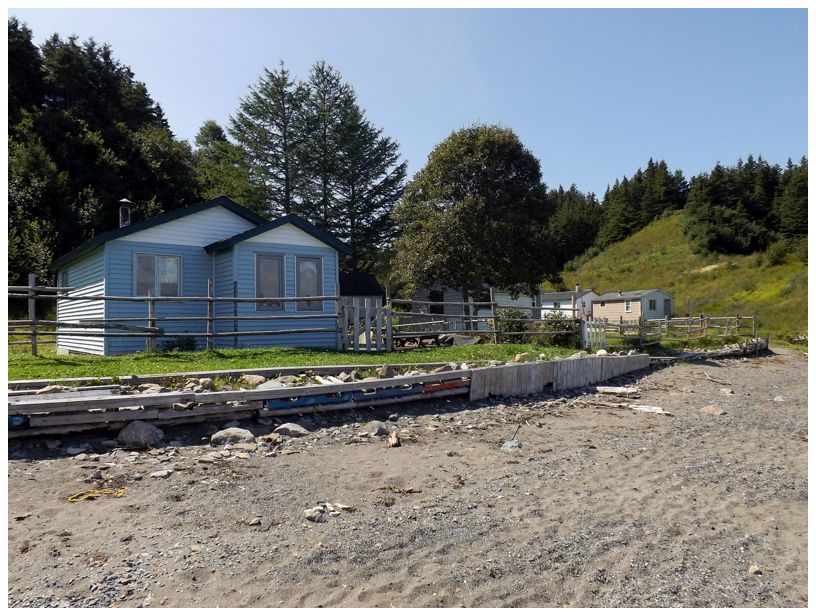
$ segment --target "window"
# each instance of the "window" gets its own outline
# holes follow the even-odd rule
[[[296,264],[297,287],[296,292],[297,296],[302,297],[319,296],[323,294],[322,275],[322,259],[317,257],[297,257]],[[308,300],[298,302],[298,311],[321,311],[323,307],[323,301],[309,301]]]
[[[68,268],[67,268],[62,271],[61,276],[61,286],[64,287],[69,287],[69,272]]]
[[[652,311],[656,310],[656,306],[657,304],[656,299],[650,299],[649,302],[649,310],[653,310]]]
[[[269,297],[274,298],[284,297],[284,290],[283,259],[282,255],[262,254],[256,254],[256,297],[263,298]],[[279,301],[256,302],[256,310],[280,311],[284,309],[283,302]]]
[[[628,300],[628,299],[624,301],[625,312],[631,312],[631,300]]]
[[[553,301],[553,308],[556,309],[560,309],[560,302],[555,301],[554,303]]]
[[[601,307],[605,307],[606,303],[605,301],[601,301],[600,304]]]
[[[173,256],[142,254],[136,254],[134,267],[135,271],[134,275],[135,295],[140,297],[147,296],[177,297],[181,296],[179,283],[180,279],[181,257]]]

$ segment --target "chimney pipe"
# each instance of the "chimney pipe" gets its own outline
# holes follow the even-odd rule
[[[131,208],[133,204],[131,201],[125,198],[119,201],[120,205],[119,212],[119,227],[121,228],[130,225],[131,221]]]
[[[621,297],[622,295],[622,291],[620,290],[618,290],[618,296]]]

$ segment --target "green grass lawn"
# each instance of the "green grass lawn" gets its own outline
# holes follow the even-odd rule
[[[389,352],[343,352],[328,350],[281,348],[223,350],[206,352],[141,353],[107,357],[83,355],[56,355],[53,345],[40,345],[40,355],[33,358],[25,345],[9,346],[9,380],[52,379],[75,377],[115,376],[251,368],[261,368],[293,366],[344,365],[373,365],[405,363],[410,364],[431,362],[493,360],[511,360],[518,352],[529,352],[534,358],[543,352],[547,357],[568,356],[577,350],[554,347],[542,347],[530,344],[483,344],[468,346]]]

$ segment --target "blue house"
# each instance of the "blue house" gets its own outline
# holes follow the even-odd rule
[[[336,296],[339,292],[339,255],[349,253],[349,246],[291,213],[270,222],[223,196],[99,234],[54,262],[51,267],[58,272],[58,286],[74,288],[69,295],[124,297],[207,297],[209,280],[213,281],[213,297],[302,297]],[[214,302],[214,317],[255,317],[295,317],[252,321],[225,319],[215,321],[214,333],[241,332],[265,330],[328,329],[336,327],[337,301]],[[105,319],[144,327],[148,313],[147,301],[95,300],[57,300],[57,321]],[[156,349],[175,333],[206,331],[207,301],[155,302],[155,317],[173,317],[178,320],[156,322],[168,336],[156,339]],[[284,346],[336,348],[336,332],[309,332],[288,334],[215,337],[214,348]],[[57,352],[108,355],[137,352],[145,349],[145,336],[57,336]],[[100,329],[82,329],[82,333],[101,333]]]

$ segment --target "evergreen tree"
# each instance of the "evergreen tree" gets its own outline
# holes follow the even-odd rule
[[[793,165],[789,159],[786,169],[782,175],[780,189],[774,201],[774,211],[779,222],[779,230],[784,236],[794,238],[808,235],[808,163],[807,158],[803,157],[798,165]]]
[[[346,96],[336,129],[338,137],[338,150],[334,164],[335,169],[333,183],[335,188],[336,204],[334,208],[333,227],[338,236],[350,244],[352,251],[345,261],[344,268],[350,271],[373,271],[381,252],[395,237],[395,226],[390,214],[401,196],[406,173],[407,163],[400,160],[399,147],[395,141],[383,135],[383,131],[374,127],[364,116],[363,112],[352,96]]]
[[[547,197],[552,211],[548,224],[548,243],[552,258],[560,270],[566,263],[586,250],[595,240],[600,227],[601,217],[601,209],[593,192],[585,195],[573,185],[566,192],[563,187],[549,192]]]
[[[202,198],[208,199],[223,195],[228,196],[246,207],[261,214],[264,210],[262,191],[252,184],[250,178],[249,162],[243,149],[229,141],[222,127],[214,120],[207,120],[200,128],[195,139],[194,168],[196,178]]]
[[[289,213],[308,214],[304,212],[305,174],[302,161],[307,144],[307,135],[304,116],[304,105],[307,95],[307,88],[303,83],[293,80],[289,71],[281,60],[278,70],[265,69],[255,85],[250,88],[250,93],[242,99],[238,111],[230,118],[229,131],[243,148],[249,160],[251,182],[263,190],[265,214],[270,217]]]

